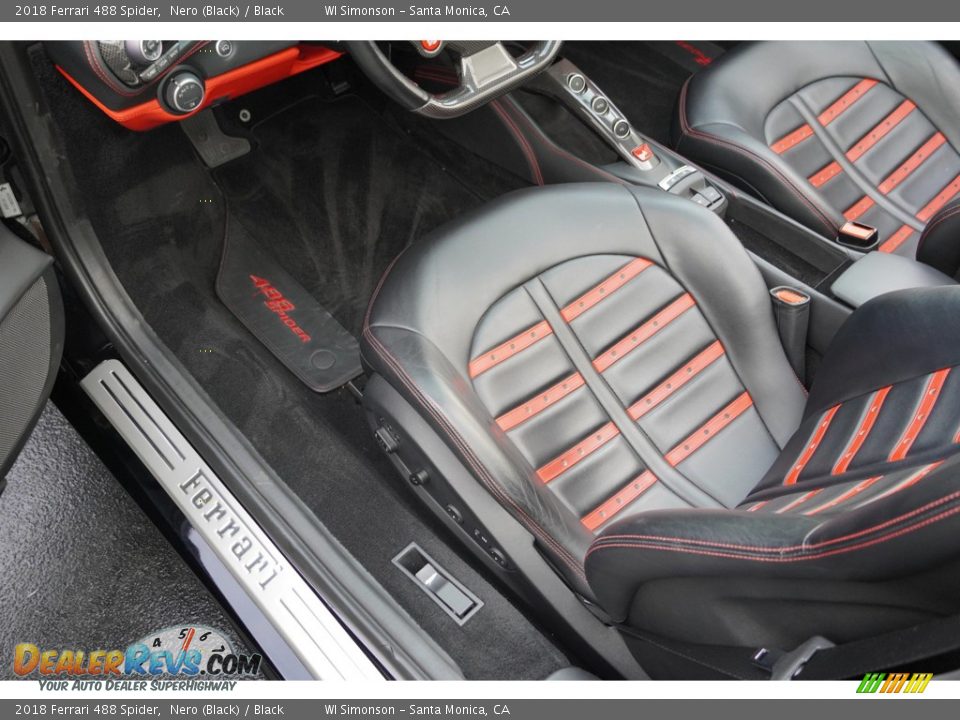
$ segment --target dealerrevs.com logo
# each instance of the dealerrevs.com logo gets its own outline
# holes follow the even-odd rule
[[[124,649],[102,649],[50,648],[27,642],[17,644],[14,649],[13,670],[20,677],[38,679],[49,689],[67,689],[71,681],[102,681],[103,689],[130,689],[129,679],[177,678],[218,680],[255,677],[260,674],[261,656],[257,654],[238,654],[220,631],[200,626],[168,627],[129,645]],[[145,689],[145,683],[138,683],[136,689]],[[206,689],[217,689],[209,683],[204,683]]]

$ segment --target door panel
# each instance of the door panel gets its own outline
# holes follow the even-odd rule
[[[63,306],[51,258],[18,238],[4,226],[0,224],[0,488],[8,470],[34,425],[52,388],[63,349]]]

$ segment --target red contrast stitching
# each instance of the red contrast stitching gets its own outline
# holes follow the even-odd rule
[[[525,137],[512,119],[500,105],[498,100],[494,100],[490,104],[493,109],[502,119],[514,136],[526,158],[530,169],[537,185],[544,186],[544,179],[534,151]]]
[[[589,550],[588,557],[596,550],[600,550],[608,548],[638,548],[678,552],[731,559],[771,563],[788,563],[814,560],[867,548],[909,533],[927,526],[960,512],[959,506],[916,524],[881,537],[867,541],[845,548],[840,548],[809,555],[797,557],[750,557],[721,552],[696,550],[687,548],[642,543],[630,544],[626,543],[605,545]]]
[[[612,535],[601,538],[587,554],[603,548],[607,540],[632,540],[662,542],[679,542],[699,546],[762,553],[784,553],[814,550],[840,544],[847,541],[857,539],[892,526],[960,498],[960,490],[908,512],[878,524],[853,533],[816,543],[780,547],[745,545],[677,537],[632,534]],[[947,512],[951,513],[960,511],[959,507]]]

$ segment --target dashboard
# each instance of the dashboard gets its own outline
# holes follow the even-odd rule
[[[93,41],[45,42],[47,52],[61,74],[103,112],[120,124],[132,130],[143,131],[188,117],[214,104],[228,100],[334,60],[343,54],[339,51],[320,44],[285,41],[235,41],[137,40]]]

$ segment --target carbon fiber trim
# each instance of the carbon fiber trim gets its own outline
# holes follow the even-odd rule
[[[133,68],[124,47],[124,41],[98,41],[97,45],[99,53],[103,61],[109,69],[121,82],[131,87],[138,87],[140,83],[139,77]]]

